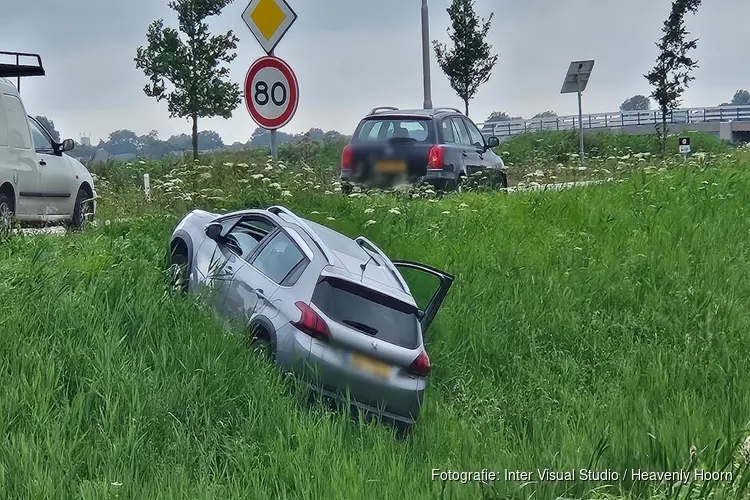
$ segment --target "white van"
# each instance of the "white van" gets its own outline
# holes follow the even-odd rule
[[[87,217],[92,217],[96,209],[96,194],[92,177],[84,165],[65,153],[76,146],[71,138],[58,143],[54,141],[48,131],[33,118],[28,116],[18,90],[8,78],[19,78],[45,75],[39,55],[0,51],[0,226],[8,227],[14,216],[19,221],[64,221],[79,229]],[[19,64],[21,57],[36,58],[37,65]],[[15,58],[15,62],[3,61],[9,56]]]

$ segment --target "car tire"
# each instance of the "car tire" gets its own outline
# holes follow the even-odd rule
[[[86,220],[86,210],[88,205],[87,201],[90,197],[84,188],[80,188],[77,194],[74,206],[73,213],[70,225],[74,229],[80,229],[83,227]]]
[[[274,362],[276,358],[275,348],[270,334],[265,328],[257,324],[250,328],[250,343],[251,347],[262,352],[263,356],[270,361]]]
[[[189,280],[189,267],[188,256],[177,248],[170,256],[168,272],[170,287],[173,292],[178,292],[183,295],[188,294]]]
[[[456,179],[447,182],[446,187],[448,191],[452,191],[461,194],[463,191],[463,186],[466,176],[461,172]]]
[[[0,233],[4,234],[10,232],[13,226],[14,209],[13,202],[6,193],[0,193]]]

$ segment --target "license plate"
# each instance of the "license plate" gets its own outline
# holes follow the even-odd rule
[[[362,355],[352,353],[350,356],[350,365],[354,367],[383,379],[389,378],[391,374],[391,366],[387,364]]]
[[[400,173],[406,171],[406,163],[403,161],[393,161],[390,160],[386,161],[381,161],[376,164],[376,170],[381,173]]]

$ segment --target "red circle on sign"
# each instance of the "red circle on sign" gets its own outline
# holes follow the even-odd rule
[[[274,56],[263,56],[255,61],[250,67],[246,75],[244,87],[244,98],[248,111],[255,122],[260,126],[268,130],[272,130],[280,128],[289,122],[294,115],[298,106],[299,88],[298,81],[292,69],[286,62],[279,58]],[[275,68],[284,76],[289,92],[289,98],[283,112],[276,118],[270,119],[261,115],[255,107],[252,101],[252,82],[257,73],[266,68]]]

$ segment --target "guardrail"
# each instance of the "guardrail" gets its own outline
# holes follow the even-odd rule
[[[477,124],[483,135],[501,137],[517,135],[522,133],[545,130],[564,130],[579,129],[578,115],[488,122]],[[673,110],[667,116],[667,125],[694,123],[718,122],[727,121],[750,121],[750,105],[742,106],[727,106],[703,108],[688,108]],[[582,115],[583,129],[612,128],[618,128],[632,126],[655,125],[662,122],[661,112],[657,110],[637,111],[616,112]]]

